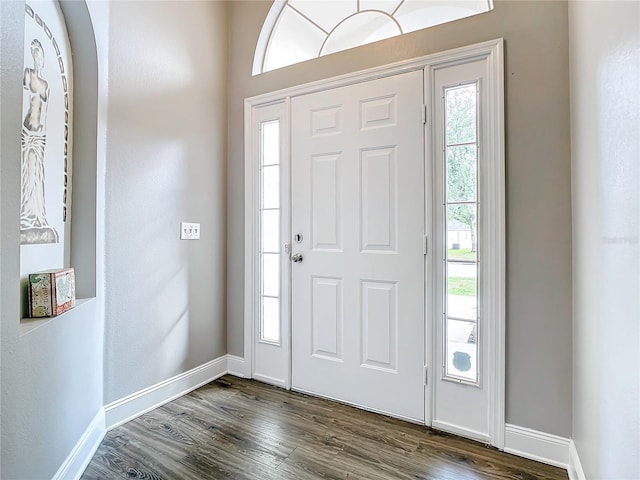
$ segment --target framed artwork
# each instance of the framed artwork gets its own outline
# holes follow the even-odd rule
[[[21,144],[21,183],[20,236],[22,245],[51,244],[61,244],[61,249],[56,255],[62,254],[63,261],[69,232],[71,173],[72,72],[71,55],[64,19],[56,1],[39,1],[25,4],[25,42],[23,82],[23,106]]]

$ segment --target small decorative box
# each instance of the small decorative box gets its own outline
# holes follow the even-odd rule
[[[49,317],[58,315],[74,307],[76,302],[75,293],[75,276],[73,268],[68,268],[35,273],[29,275],[29,312],[31,317]]]

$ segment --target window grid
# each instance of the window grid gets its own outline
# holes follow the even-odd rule
[[[443,180],[444,186],[443,211],[444,238],[443,267],[443,316],[444,344],[443,379],[479,386],[480,371],[480,350],[479,283],[479,270],[480,264],[478,234],[479,217],[478,170],[479,151],[478,138],[478,124],[479,90],[477,82],[445,87],[442,96],[444,116]],[[471,147],[469,158],[458,158],[451,152],[458,147]],[[463,250],[461,238],[471,247]]]
[[[254,58],[253,75],[269,71],[322,56],[411,32],[487,12],[493,9],[493,0],[469,0],[462,2],[455,0],[436,2],[421,0],[399,0],[384,2],[365,0],[345,2],[335,2],[330,9],[323,5],[324,0],[309,1],[287,0],[283,2],[275,2],[262,29]]]
[[[281,309],[280,300],[280,263],[281,259],[280,248],[280,172],[280,120],[270,120],[260,123],[259,149],[260,153],[260,253],[260,311],[259,338],[261,342],[280,345],[280,313]]]

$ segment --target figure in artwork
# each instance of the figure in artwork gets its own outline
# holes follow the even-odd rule
[[[25,67],[23,85],[25,94],[28,98],[28,110],[24,118],[22,129],[21,156],[21,207],[20,218],[21,244],[58,243],[59,239],[58,231],[48,224],[45,205],[45,167],[44,163],[46,142],[46,115],[49,98],[49,85],[42,75],[42,71],[44,67],[44,50],[39,40],[35,39],[31,42],[31,53],[34,63],[34,68]]]

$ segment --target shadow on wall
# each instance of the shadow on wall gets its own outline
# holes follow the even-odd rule
[[[106,403],[112,402],[226,354],[225,245],[226,46],[225,42],[224,5],[218,2],[115,2],[111,7],[109,57],[109,121],[106,221],[106,283],[111,287],[107,298]],[[179,222],[200,222],[202,235],[200,241],[180,241]]]

